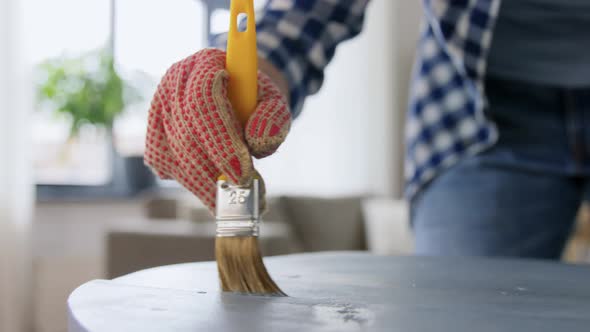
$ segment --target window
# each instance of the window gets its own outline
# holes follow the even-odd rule
[[[35,66],[46,59],[65,55],[76,56],[99,47],[108,40],[109,24],[109,4],[105,1],[86,1],[64,0],[47,1],[35,0],[23,0],[26,25],[24,33],[26,54],[30,65]],[[43,184],[84,184],[95,185],[106,183],[110,176],[110,168],[107,162],[108,155],[105,144],[100,141],[98,133],[94,133],[83,130],[78,144],[65,145],[68,139],[68,123],[63,119],[56,118],[52,113],[39,111],[33,113],[32,135],[34,147],[33,155],[37,182]]]
[[[121,156],[142,156],[148,105],[159,79],[170,64],[206,46],[206,30],[203,24],[206,11],[202,2],[198,0],[132,0],[116,1],[94,0],[54,0],[49,2],[40,0],[24,0],[26,25],[25,40],[29,64],[33,67],[48,59],[59,57],[77,57],[105,46],[109,43],[111,24],[111,4],[115,3],[114,38],[114,57],[118,74],[137,88],[144,97],[143,101],[127,107],[122,115],[118,117],[114,125],[114,147]],[[59,117],[41,107],[34,113],[32,126],[36,183],[41,185],[62,186],[104,186],[112,181],[114,172],[108,135],[92,126],[83,127],[76,139],[69,139],[68,118]]]

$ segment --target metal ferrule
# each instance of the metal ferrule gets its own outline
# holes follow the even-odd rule
[[[216,220],[217,228],[216,233],[217,237],[257,236],[258,236],[260,218],[259,213],[259,183],[257,179],[254,179],[249,186],[245,186],[233,185],[224,180],[217,180],[216,209]]]

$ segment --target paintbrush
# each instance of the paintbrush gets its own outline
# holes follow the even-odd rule
[[[260,215],[261,180],[254,178],[248,185],[242,186],[229,183],[226,176],[221,176],[217,181],[216,212],[217,233],[215,251],[221,287],[223,291],[257,294],[285,295],[271,278],[262,260],[258,242]],[[256,33],[253,0],[232,0],[230,7],[230,26],[227,45],[226,68],[229,74],[228,95],[236,116],[244,127],[249,116],[255,110],[257,103],[257,66]],[[238,18],[245,15],[246,29],[241,32],[238,27]]]

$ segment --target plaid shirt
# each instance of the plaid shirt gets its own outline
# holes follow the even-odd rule
[[[406,178],[406,196],[411,200],[427,182],[465,156],[477,153],[493,145],[497,139],[497,129],[484,115],[485,98],[483,84],[486,66],[486,58],[501,0],[424,0],[424,21],[415,64],[409,105],[407,113],[405,170]],[[270,0],[257,21],[258,45],[260,55],[282,71],[289,83],[292,115],[297,116],[302,108],[305,97],[318,91],[322,83],[324,69],[332,58],[339,43],[355,36],[361,31],[364,15],[368,0]],[[216,45],[226,45],[221,38]]]

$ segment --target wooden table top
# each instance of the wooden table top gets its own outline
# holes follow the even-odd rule
[[[265,262],[273,277],[289,297],[269,297],[223,293],[219,291],[215,262],[180,264],[149,269],[111,280],[95,280],[82,285],[72,293],[68,301],[69,331],[383,331],[588,331],[590,327],[590,267],[569,265],[542,261],[462,258],[392,257],[353,252],[333,252],[331,253],[301,254],[266,258]]]

